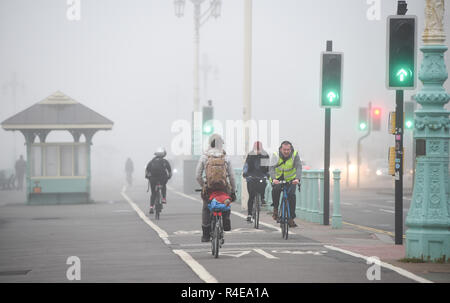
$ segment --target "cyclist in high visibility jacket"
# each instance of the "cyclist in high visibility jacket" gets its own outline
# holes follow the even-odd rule
[[[292,145],[289,141],[283,141],[280,146],[278,153],[275,152],[271,160],[271,165],[269,170],[270,180],[273,186],[272,190],[273,208],[273,219],[278,220],[278,209],[281,193],[281,185],[279,181],[293,182],[291,184],[287,185],[289,206],[290,212],[289,226],[293,228],[297,226],[293,219],[296,217],[295,211],[296,203],[296,196],[295,189],[296,185],[300,183],[302,168],[301,160],[297,151],[295,151]]]

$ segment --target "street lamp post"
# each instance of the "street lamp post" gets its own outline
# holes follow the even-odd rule
[[[406,220],[406,254],[407,258],[415,258],[433,261],[444,260],[450,256],[450,230],[449,177],[448,170],[449,166],[450,114],[444,107],[450,100],[450,96],[443,87],[443,83],[448,79],[448,74],[444,59],[444,53],[449,49],[445,45],[444,18],[444,0],[427,0],[425,12],[425,29],[422,36],[423,44],[421,50],[424,54],[419,77],[423,84],[423,88],[413,97],[422,107],[415,111],[414,132],[414,137],[417,141],[417,145],[423,146],[423,152],[417,155],[413,194],[410,208]]]
[[[200,35],[200,28],[208,21],[210,17],[219,18],[221,11],[221,0],[210,0],[209,7],[203,13],[201,6],[207,0],[190,0],[194,7],[194,76],[194,98],[192,122],[192,155],[199,155],[201,152],[201,129],[197,128],[194,122],[196,115],[199,115],[200,110],[199,79],[199,57]],[[184,15],[185,0],[174,0],[175,14],[178,18]]]

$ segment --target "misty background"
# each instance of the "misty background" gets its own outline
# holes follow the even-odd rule
[[[135,167],[135,178],[144,178],[144,168],[159,146],[167,147],[168,157],[176,162],[170,150],[171,141],[177,134],[171,132],[172,122],[181,119],[190,120],[193,107],[193,88],[194,32],[192,3],[187,0],[183,18],[175,17],[173,0],[81,0],[81,20],[69,21],[66,16],[69,6],[66,0],[0,0],[0,122],[44,99],[58,90],[113,121],[113,131],[100,131],[93,137],[92,156],[92,181],[124,178],[124,168],[127,157],[132,157]],[[256,120],[280,120],[280,140],[290,140],[305,162],[313,168],[321,168],[323,164],[324,136],[324,109],[319,107],[319,81],[320,53],[325,50],[326,40],[333,40],[333,50],[344,52],[343,108],[332,110],[331,125],[331,167],[344,169],[346,152],[355,165],[357,140],[362,134],[358,129],[358,110],[369,103],[382,108],[382,129],[363,140],[363,162],[382,158],[387,160],[388,147],[394,145],[394,137],[387,132],[388,112],[395,110],[395,92],[387,90],[385,84],[386,48],[386,17],[396,13],[397,0],[381,0],[381,20],[369,21],[366,13],[371,6],[366,0],[253,0],[252,117]],[[200,71],[200,94],[201,106],[213,99],[215,118],[222,121],[242,119],[243,88],[244,4],[242,0],[223,0],[220,18],[210,20],[200,29],[200,64],[204,66],[206,55],[211,66],[205,91],[205,74]],[[23,135],[17,131],[14,148],[14,133],[1,129],[0,134],[0,169],[13,169],[14,162],[20,154],[26,155]],[[424,26],[424,0],[408,0],[408,14],[418,15],[419,47]],[[52,132],[46,141],[73,141],[69,132]],[[448,40],[450,33],[450,8],[446,3],[445,28]],[[405,102],[422,87],[420,80],[415,91],[405,91]],[[405,144],[407,166],[411,156],[407,138]],[[445,59],[448,70],[450,62],[448,51]],[[423,60],[419,50],[418,69]],[[450,80],[443,85],[450,92]]]

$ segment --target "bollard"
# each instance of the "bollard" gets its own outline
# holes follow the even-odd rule
[[[236,199],[235,203],[240,203],[242,204],[241,198],[242,192],[242,169],[240,168],[234,168],[235,181],[236,185]]]
[[[322,226],[324,223],[324,170],[322,169],[320,170],[319,171],[319,210],[318,215],[319,213],[319,222]]]
[[[319,171],[315,169],[312,173],[312,211],[311,222],[315,223],[319,223],[318,204],[318,181]]]
[[[333,187],[334,187],[333,192],[333,207],[332,224],[332,228],[334,229],[338,229],[342,228],[342,218],[340,210],[340,175],[341,171],[339,170],[334,170],[333,173],[333,182],[334,180]]]
[[[305,220],[306,208],[306,191],[307,193],[306,179],[305,181],[306,176],[305,172],[302,172],[301,182],[301,186],[300,199],[301,197],[300,206],[300,218],[303,220]]]
[[[268,212],[272,212],[272,209],[271,204],[273,203],[272,196],[272,186],[270,181],[268,180],[267,179],[267,183],[265,191],[265,198],[266,204],[264,208],[265,211]]]
[[[308,188],[307,205],[307,213],[306,220],[310,222],[312,222],[313,208],[312,204],[313,198],[313,192],[312,188],[313,184],[312,175],[312,171],[309,171],[307,175]]]
[[[302,200],[301,202],[302,197],[301,196],[301,192],[296,192],[296,211],[297,217],[301,219],[302,214],[301,211],[301,206]],[[301,179],[300,182],[301,184]],[[296,189],[297,191],[297,188]]]

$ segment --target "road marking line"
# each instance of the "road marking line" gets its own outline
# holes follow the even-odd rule
[[[218,283],[218,282],[203,266],[194,259],[193,260],[192,256],[185,251],[183,250],[178,250],[174,249],[173,252],[179,256],[204,282],[209,283]]]
[[[204,203],[203,202],[201,199],[195,198],[180,192],[171,187],[167,186],[168,189],[184,197],[200,203]],[[259,225],[260,224],[267,227],[274,229],[277,231],[281,232],[281,228],[268,223],[267,223],[260,221]],[[242,218],[246,219],[247,217],[245,215],[235,211],[231,211],[231,213]],[[289,231],[290,234],[295,235],[296,233]]]
[[[380,211],[392,214],[395,214],[395,211],[383,209],[379,209]]]
[[[401,275],[408,278],[420,283],[433,283],[433,282],[416,275],[401,268],[391,265],[391,264],[380,261],[380,266],[391,270],[396,272]],[[351,256],[364,259],[366,262],[370,258],[347,250],[345,250],[337,247],[326,245],[324,245],[324,247],[331,250],[338,251],[345,254],[351,255]]]
[[[369,227],[355,224],[347,222],[341,222],[346,225],[347,225],[361,229],[377,233],[381,233],[389,235],[395,237],[395,234],[392,232],[387,231],[379,229]],[[406,237],[404,234],[403,236],[404,240]]]
[[[217,283],[218,281],[200,264],[192,258],[189,254],[182,250],[173,250],[173,252],[179,256],[202,280],[208,283]],[[121,194],[127,201],[130,205],[136,212],[142,220],[158,233],[159,237],[163,240],[166,245],[170,245],[172,243],[168,239],[168,234],[162,229],[151,221],[133,201],[126,195],[125,191],[127,187],[125,185],[122,190]]]
[[[169,245],[171,244],[168,238],[168,234],[157,225],[151,221],[135,203],[125,194],[126,186],[124,186],[121,193],[122,195],[136,212],[141,219],[155,231],[157,232],[158,236],[162,239],[165,244]]]
[[[279,258],[272,255],[268,253],[261,249],[254,248],[253,250],[258,253],[269,259],[279,259]]]
[[[219,252],[220,255],[224,255],[237,258],[241,257],[250,253],[251,251],[252,250],[236,251],[229,251],[231,250],[226,251],[222,250],[223,251]]]

